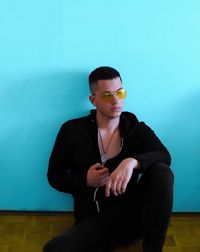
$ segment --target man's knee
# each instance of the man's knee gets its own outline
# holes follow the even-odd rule
[[[49,242],[45,244],[43,248],[43,252],[53,252],[53,251],[51,247]]]
[[[151,178],[152,182],[161,183],[166,183],[172,186],[173,186],[174,181],[174,177],[173,173],[171,169],[167,164],[159,162],[156,163],[152,165],[152,166],[148,168],[149,170],[149,174]]]
[[[49,242],[45,244],[43,248],[43,252],[56,252],[57,251],[57,247],[56,249],[55,245],[52,244],[52,241],[49,241]]]
[[[43,252],[59,252],[57,251],[62,252],[68,252],[68,250],[65,246],[65,248],[61,248],[63,247],[60,245],[62,245],[60,241],[59,243],[59,238],[55,238],[51,240],[45,244],[43,248]]]

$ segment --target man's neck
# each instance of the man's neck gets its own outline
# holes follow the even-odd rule
[[[97,124],[100,129],[108,131],[112,131],[116,129],[119,125],[119,121],[120,119],[119,117],[113,118],[106,118],[102,116],[97,113],[96,120],[97,120]]]

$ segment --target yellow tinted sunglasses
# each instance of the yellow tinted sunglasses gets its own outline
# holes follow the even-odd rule
[[[102,99],[103,100],[106,102],[112,102],[113,98],[114,95],[117,99],[125,99],[127,94],[126,90],[123,88],[120,89],[113,92],[105,91],[107,92],[105,92],[101,95],[100,96]],[[92,94],[95,95],[97,94]]]

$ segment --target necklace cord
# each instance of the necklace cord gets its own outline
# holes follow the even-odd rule
[[[102,136],[100,130],[99,128],[98,130],[99,134],[102,148],[104,156],[105,155],[107,155],[107,152],[111,143],[112,140],[117,130],[117,128],[116,128],[111,136],[109,141],[105,149],[104,146]]]

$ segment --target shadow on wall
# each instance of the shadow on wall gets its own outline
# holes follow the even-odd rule
[[[49,155],[55,140],[55,137],[62,123],[71,118],[83,115],[88,112],[89,106],[88,96],[89,91],[87,78],[88,74],[84,72],[68,71],[60,72],[27,73],[23,75],[7,78],[2,89],[0,104],[0,112],[2,120],[0,131],[0,167],[1,171],[0,184],[0,196],[1,200],[0,209],[45,209],[48,204],[48,196],[44,194],[49,190],[49,186],[47,186],[46,173]]]
[[[168,145],[172,155],[173,164],[173,168],[175,175],[175,190],[174,211],[200,211],[200,198],[196,196],[198,191],[200,191],[200,181],[199,183],[200,171],[199,167],[200,161],[200,136],[199,132],[200,128],[200,93],[195,94],[191,95],[188,94],[186,98],[177,102],[177,104],[173,104],[173,108],[171,108],[172,114],[167,118],[171,119],[171,124],[168,123],[168,139],[172,140],[168,141]]]

